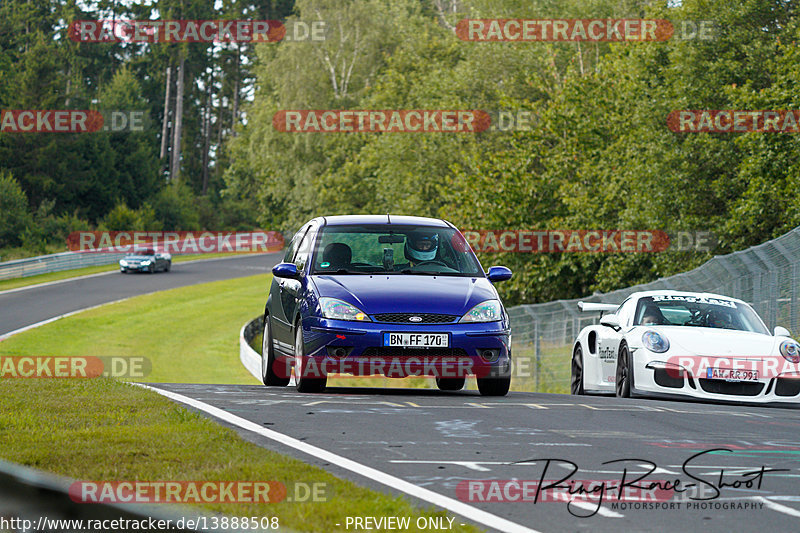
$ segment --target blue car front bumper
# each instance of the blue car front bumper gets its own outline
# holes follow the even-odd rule
[[[444,378],[458,378],[473,375],[483,378],[507,376],[510,372],[510,331],[507,323],[502,321],[483,323],[412,324],[377,322],[357,322],[308,317],[302,320],[305,354],[322,374],[383,375],[388,377],[433,376]],[[386,333],[446,333],[448,338],[447,347],[426,348],[386,346]]]

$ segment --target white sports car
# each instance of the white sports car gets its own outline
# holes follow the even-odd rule
[[[573,347],[571,369],[571,394],[614,393],[619,397],[640,396],[669,397],[686,396],[705,400],[762,403],[800,403],[800,346],[784,327],[776,327],[773,335],[752,307],[743,301],[715,294],[662,290],[633,293],[621,305],[579,302],[578,307],[585,312],[601,312],[600,324],[583,328]]]

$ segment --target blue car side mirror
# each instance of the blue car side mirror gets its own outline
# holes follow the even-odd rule
[[[282,278],[298,279],[300,275],[295,264],[293,263],[280,263],[272,268],[272,272],[275,277]]]
[[[513,275],[512,271],[508,268],[504,266],[491,266],[488,272],[487,277],[490,282],[498,282],[507,280],[511,279]]]

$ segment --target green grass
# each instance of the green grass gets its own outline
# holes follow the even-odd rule
[[[237,434],[150,391],[110,379],[0,379],[0,458],[82,480],[216,480],[279,481],[291,487],[293,483],[324,483],[328,501],[311,503],[231,504],[202,505],[203,509],[239,516],[279,516],[281,526],[300,531],[343,531],[346,516],[410,516],[412,525],[418,516],[445,516],[444,511],[417,508],[405,498],[392,497],[334,477],[326,471],[246,442]],[[153,371],[146,381],[220,383],[257,383],[238,361],[238,332],[242,325],[261,311],[270,275],[257,276],[180,288],[156,294],[142,296],[75,315],[20,334],[0,343],[0,355],[145,355],[151,359]],[[480,531],[476,528],[455,526],[456,531]]]
[[[518,391],[569,394],[570,380],[570,345],[558,347],[540,348],[540,355],[538,365],[533,349],[519,350],[513,354],[514,363],[519,367],[513,372],[511,389]]]
[[[59,245],[51,244],[46,244],[42,249],[34,250],[22,247],[8,247],[0,248],[0,261],[8,261],[39,256],[39,255],[52,254],[68,251],[68,248],[63,244]]]
[[[119,267],[115,264],[93,266],[38,275],[21,278],[16,278],[4,280],[0,280],[0,292],[6,290],[54,281],[103,272],[117,271]],[[223,253],[217,253],[213,254],[199,254],[173,255],[173,263],[178,263],[191,260],[204,259],[210,259],[220,257],[226,257],[241,254]]]
[[[81,480],[103,481],[164,481],[183,480],[206,481],[277,481],[284,484],[292,495],[294,483],[323,483],[327,501],[305,502],[203,504],[195,508],[241,516],[278,516],[281,526],[299,531],[343,531],[346,516],[410,516],[412,525],[418,516],[446,516],[444,511],[415,508],[408,500],[373,491],[335,477],[322,469],[270,451],[243,440],[237,434],[152,392],[109,379],[61,380],[27,379],[5,379],[0,382],[0,458]],[[457,527],[456,531],[479,531],[476,527]]]
[[[252,384],[257,382],[240,364],[238,354],[238,331],[244,323],[258,314],[264,303],[271,274],[254,276],[190,286],[137,297],[68,317],[10,338],[0,344],[0,355],[123,356],[143,356],[150,359],[153,372],[144,379],[151,382],[166,382]]]

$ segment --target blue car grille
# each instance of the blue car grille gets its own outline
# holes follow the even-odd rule
[[[425,357],[469,357],[466,351],[460,348],[414,348],[392,347],[369,347],[364,350],[363,357],[376,357],[407,358],[414,357],[418,358]]]
[[[440,323],[450,323],[455,321],[459,317],[455,315],[437,314],[427,313],[386,313],[374,315],[378,322],[397,323],[425,324]],[[412,317],[418,317],[422,320],[408,320]]]

